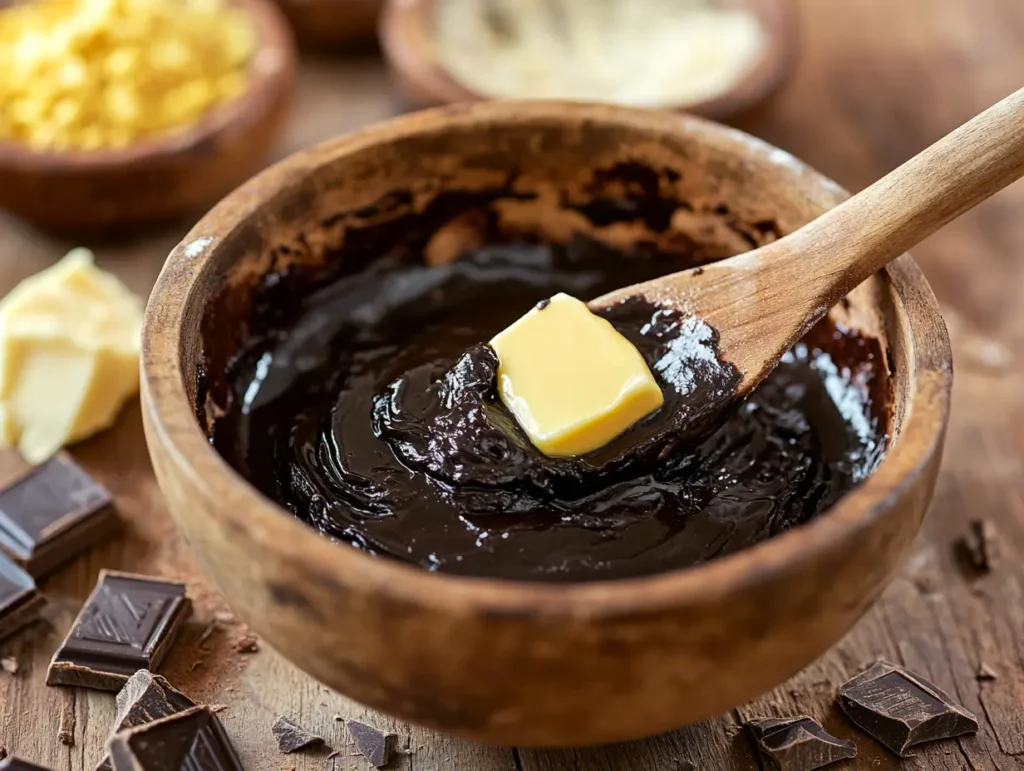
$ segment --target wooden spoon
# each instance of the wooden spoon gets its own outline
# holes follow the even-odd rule
[[[684,312],[717,330],[719,359],[738,369],[738,385],[727,368],[710,367],[704,377],[721,378],[723,387],[703,389],[700,396],[716,402],[698,411],[703,415],[717,414],[718,419],[703,419],[679,441],[692,443],[713,431],[723,417],[773,370],[783,355],[846,294],[898,256],[958,216],[1024,175],[1024,88],[968,122],[857,195],[797,231],[764,247],[709,265],[616,290],[589,303],[595,310],[636,297]]]

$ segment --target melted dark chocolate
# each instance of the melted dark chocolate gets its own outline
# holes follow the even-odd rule
[[[636,300],[608,310],[605,315],[641,350],[665,390],[666,405],[598,454],[573,460],[547,458],[530,445],[494,394],[495,359],[485,342],[537,302],[561,290],[584,299],[695,264],[700,256],[648,255],[627,257],[581,237],[565,248],[524,243],[484,246],[449,264],[427,268],[417,254],[388,255],[275,307],[227,373],[234,396],[212,430],[215,446],[258,487],[325,534],[372,553],[447,572],[535,580],[591,580],[648,574],[699,563],[750,545],[809,520],[851,489],[874,468],[884,448],[885,399],[869,397],[884,361],[876,341],[821,323],[708,441],[689,450],[644,441],[688,419],[685,406],[701,403],[680,364],[683,338],[713,352],[712,330],[683,329],[684,319]]]

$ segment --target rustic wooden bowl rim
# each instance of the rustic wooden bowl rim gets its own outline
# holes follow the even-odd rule
[[[0,139],[0,166],[42,172],[58,170],[99,171],[197,151],[223,133],[243,130],[257,123],[270,102],[263,96],[269,91],[276,91],[288,81],[289,63],[295,56],[290,30],[284,17],[273,0],[231,0],[249,14],[256,27],[258,43],[251,62],[250,82],[245,92],[226,102],[216,105],[197,121],[177,130],[139,140],[121,148],[103,148],[92,151],[74,150],[62,151],[46,150],[38,151],[17,142]],[[283,66],[264,68],[259,65],[259,59],[279,58]]]
[[[696,101],[659,105],[659,109],[682,110],[718,119],[739,113],[752,106],[774,91],[790,73],[795,63],[798,44],[798,12],[795,4],[789,0],[733,0],[732,5],[741,5],[756,13],[765,34],[765,46],[759,58],[749,66],[745,74],[727,91],[712,97]],[[463,84],[449,72],[437,54],[430,25],[438,0],[386,0],[379,24],[379,35],[383,51],[396,71],[412,76],[420,87],[439,104],[486,100],[492,98],[478,93]]]
[[[253,487],[218,454],[199,427],[184,386],[196,373],[182,371],[181,356],[188,335],[198,334],[196,316],[183,311],[200,303],[199,284],[219,245],[257,216],[262,206],[280,192],[299,186],[306,174],[330,160],[403,137],[490,122],[514,123],[535,120],[589,122],[626,126],[646,132],[685,132],[703,142],[773,165],[811,200],[835,205],[847,195],[840,187],[780,149],[739,131],[691,116],[629,108],[576,103],[496,101],[440,108],[400,118],[320,144],[281,161],[232,193],[203,218],[171,253],[157,281],[147,308],[142,350],[142,382],[149,406],[151,441],[159,442],[172,462],[189,477],[228,525],[247,531],[267,550],[321,574],[327,583],[453,614],[591,618],[653,615],[670,608],[711,605],[825,552],[838,553],[852,536],[893,512],[893,503],[915,485],[940,446],[948,416],[952,371],[949,340],[936,300],[922,272],[908,254],[897,259],[885,270],[903,306],[914,374],[900,436],[873,475],[826,512],[806,524],[741,551],[701,565],[636,578],[575,583],[546,583],[480,578],[435,573],[332,543]]]

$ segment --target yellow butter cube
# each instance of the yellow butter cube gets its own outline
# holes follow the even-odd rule
[[[592,313],[584,303],[566,294],[557,294],[546,303],[540,304],[489,342],[499,358],[498,381],[499,396],[533,443],[542,453],[555,458],[582,455],[599,449],[663,404],[663,394],[640,352],[606,320]]]

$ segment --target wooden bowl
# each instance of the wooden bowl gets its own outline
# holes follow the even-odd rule
[[[605,743],[651,735],[720,713],[764,692],[798,672],[840,639],[886,587],[919,527],[935,483],[949,409],[952,353],[936,301],[914,260],[905,255],[854,292],[833,314],[847,324],[879,339],[891,365],[892,445],[876,472],[822,516],[770,540],[704,565],[628,580],[551,584],[482,579],[431,573],[333,543],[260,494],[211,447],[203,427],[220,414],[227,396],[222,370],[245,338],[255,288],[271,270],[297,276],[343,257],[346,234],[422,208],[442,191],[506,191],[512,198],[493,209],[501,227],[533,230],[543,238],[564,239],[579,231],[615,244],[695,237],[724,255],[747,248],[736,228],[790,231],[840,202],[845,192],[786,153],[740,132],[693,117],[613,107],[549,102],[488,102],[414,114],[298,153],[259,175],[218,204],[171,253],[150,299],[143,332],[142,395],[147,438],[159,481],[180,530],[240,616],[284,656],[326,685],[386,713],[467,737],[494,743],[539,746]],[[596,227],[583,214],[644,193],[607,179],[614,168],[658,180],[659,196],[679,201],[670,230],[654,231],[626,216]],[[439,229],[448,238],[457,227]]]
[[[380,42],[398,87],[411,102],[422,107],[483,100],[490,98],[466,88],[450,74],[438,56],[433,29],[434,12],[439,0],[385,0],[379,31]],[[748,112],[774,94],[791,72],[795,63],[799,42],[796,4],[790,0],[731,0],[730,4],[751,9],[762,23],[766,39],[766,45],[761,57],[732,89],[715,98],[687,104],[666,104],[659,107],[680,110],[716,120],[725,120]]]
[[[259,169],[280,136],[295,78],[296,56],[288,24],[271,0],[233,0],[252,15],[259,37],[259,48],[253,60],[250,88],[238,98],[214,108],[195,124],[175,133],[142,140],[123,148],[92,151],[38,152],[14,142],[0,141],[0,207],[46,229],[75,232],[95,232],[172,219],[204,210]]]
[[[277,0],[279,6],[287,17],[302,48],[314,50],[328,50],[339,46],[373,40],[375,36],[382,0]]]

